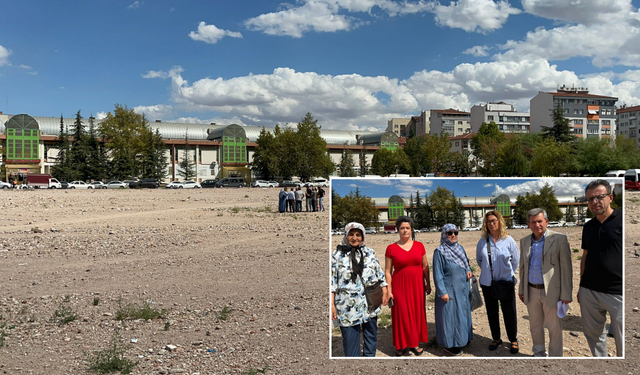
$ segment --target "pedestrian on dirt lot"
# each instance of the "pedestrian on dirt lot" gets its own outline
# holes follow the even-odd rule
[[[519,350],[517,335],[517,322],[515,288],[516,281],[515,272],[519,264],[520,252],[514,239],[508,235],[505,222],[501,214],[496,210],[485,213],[481,233],[482,237],[477,244],[476,258],[481,270],[479,282],[483,292],[488,320],[493,340],[489,347],[489,351],[494,351],[502,344],[500,328],[499,309],[501,307],[508,338],[511,343],[510,348],[510,354],[517,354]],[[492,284],[496,283],[496,287],[501,284],[501,293],[494,295]],[[490,251],[491,257],[487,256]]]
[[[606,314],[609,313],[618,357],[622,356],[623,332],[622,334],[623,307],[622,288],[623,284],[622,273],[623,254],[622,243],[622,213],[617,209],[610,207],[613,197],[610,183],[605,180],[596,180],[591,182],[586,186],[585,193],[589,209],[596,217],[585,224],[582,233],[582,246],[583,252],[580,267],[580,286],[577,296],[582,316],[583,330],[593,356],[598,357],[608,357],[606,338]]]
[[[306,201],[306,212],[310,212],[313,211],[312,204],[312,192],[311,187],[307,186],[305,193]]]
[[[442,346],[447,354],[455,356],[462,354],[462,347],[468,345],[473,338],[471,307],[469,296],[469,279],[473,276],[465,250],[458,242],[458,228],[453,224],[447,224],[442,228],[440,245],[435,249],[433,257],[433,275],[436,293],[435,305],[436,336],[438,344]]]
[[[381,266],[373,249],[365,246],[365,233],[363,225],[353,222],[345,225],[345,234],[342,241],[332,255],[331,264],[331,320],[339,319],[340,329],[342,334],[345,357],[360,357],[361,330],[363,334],[363,356],[368,357],[374,357],[376,353],[377,335],[377,318],[381,311],[381,306],[370,310],[367,301],[365,293],[365,285],[370,286],[380,282],[383,294],[382,305],[387,305],[388,299],[388,286]]]
[[[311,200],[312,210],[313,212],[317,212],[317,189],[314,187],[312,187],[311,194]]]
[[[294,212],[295,210],[295,196],[294,189],[293,187],[288,190],[287,193],[287,208],[289,212]]]
[[[319,187],[318,190],[319,209],[322,212],[326,211],[324,206],[323,201],[325,194],[324,188],[323,190],[322,187]]]
[[[392,324],[393,344],[396,349],[396,356],[409,356],[411,351],[418,356],[422,355],[424,351],[419,345],[420,342],[428,342],[425,308],[425,294],[431,294],[431,288],[429,274],[429,266],[424,245],[412,239],[414,220],[407,216],[400,216],[395,221],[396,229],[400,239],[387,247],[385,255],[385,271],[386,279],[389,284],[389,298],[393,298],[394,303],[391,309],[392,317]]]
[[[286,188],[282,188],[279,194],[279,212],[281,213],[286,212],[287,196]]]
[[[295,212],[302,212],[302,201],[304,194],[301,189],[301,187],[298,187],[295,192],[296,206]]]
[[[549,221],[546,211],[541,208],[535,208],[527,212],[528,224],[532,234],[520,239],[519,290],[519,298],[527,307],[529,318],[529,322],[533,345],[533,357],[547,357],[544,328],[548,328],[549,342],[548,356],[553,357],[563,357],[563,343],[561,319],[558,314],[558,302],[569,304],[572,300],[573,273],[571,263],[571,251],[567,235],[546,229]]]

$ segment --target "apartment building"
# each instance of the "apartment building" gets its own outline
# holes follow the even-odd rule
[[[506,133],[530,133],[530,112],[518,112],[514,106],[510,104],[501,101],[496,103],[492,102],[482,105],[474,105],[471,109],[471,132],[478,132],[483,122],[488,123],[493,122],[497,124],[500,130]]]
[[[463,154],[465,153],[472,154],[471,141],[472,137],[478,133],[469,133],[457,136],[449,137],[450,145],[450,152],[457,152]]]
[[[616,130],[615,134],[618,136],[633,138],[640,142],[640,140],[638,129],[638,115],[640,115],[640,106],[627,107],[624,104],[624,106],[616,110]]]
[[[543,130],[543,126],[550,127],[554,125],[551,116],[553,108],[560,106],[563,110],[565,117],[569,118],[571,131],[576,137],[587,138],[611,138],[612,133],[615,137],[615,128],[616,112],[615,103],[619,98],[601,95],[590,94],[587,87],[570,88],[564,85],[555,92],[539,92],[530,102],[531,124],[531,132],[539,132]]]
[[[456,136],[465,134],[471,132],[470,120],[471,120],[469,112],[465,112],[449,108],[451,109],[439,110],[431,110],[430,117],[430,134],[434,135],[439,134],[442,132],[446,133],[450,136]]]
[[[408,131],[407,126],[411,120],[411,118],[393,118],[388,121],[388,125],[386,129],[387,132],[391,132],[395,133],[397,137],[405,137],[408,135]]]

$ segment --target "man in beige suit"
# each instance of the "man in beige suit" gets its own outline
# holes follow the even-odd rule
[[[561,320],[558,316],[557,301],[567,304],[572,301],[572,277],[571,252],[567,236],[547,229],[548,219],[546,211],[540,208],[534,208],[527,213],[528,224],[533,234],[520,239],[519,296],[520,300],[527,305],[532,339],[534,357],[547,357],[544,339],[544,328],[548,328],[549,338],[549,357],[563,357],[563,342]]]

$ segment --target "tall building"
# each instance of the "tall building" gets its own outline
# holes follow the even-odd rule
[[[616,130],[615,134],[618,136],[633,138],[640,142],[640,132],[638,132],[638,115],[640,115],[640,106],[626,107],[626,105],[616,110]]]
[[[399,137],[406,137],[408,134],[407,126],[411,120],[411,118],[393,118],[388,121],[388,126],[386,129],[387,132],[391,132],[395,133]]]
[[[457,110],[458,109],[446,109],[444,110],[431,110],[430,119],[430,134],[434,135],[439,134],[442,132],[446,133],[450,136],[456,136],[471,132],[470,121],[470,113]]]
[[[557,92],[540,92],[530,101],[531,123],[531,132],[539,132],[543,130],[543,126],[552,127],[553,123],[551,115],[554,108],[560,106],[563,110],[564,114],[570,121],[569,125],[573,133],[577,137],[589,138],[593,137],[602,138],[610,138],[615,132],[616,109],[615,104],[618,98],[603,95],[589,94],[588,88],[570,88],[563,85]]]
[[[503,102],[495,103],[491,102],[484,105],[474,105],[471,109],[471,132],[478,132],[483,122],[490,123],[492,121],[498,125],[499,129],[505,133],[530,133],[530,113],[526,112],[518,112],[513,105]]]

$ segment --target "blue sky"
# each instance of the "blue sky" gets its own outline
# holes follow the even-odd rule
[[[77,110],[101,117],[119,103],[146,114],[150,120],[269,126],[298,122],[309,110],[325,129],[384,129],[389,118],[417,115],[423,110],[450,107],[466,110],[475,104],[502,100],[516,105],[519,110],[528,110],[530,99],[540,91],[553,91],[560,85],[588,86],[592,93],[615,96],[629,105],[640,105],[640,0],[523,0],[519,1],[461,0],[455,2],[431,0],[287,0],[205,1],[148,0],[40,1],[4,1],[0,7],[4,16],[0,41],[0,111],[9,114],[26,113],[35,116],[73,116]]]
[[[418,189],[422,198],[440,186],[454,192],[457,197],[478,197],[497,196],[504,193],[512,197],[533,192],[539,193],[540,189],[547,183],[551,185],[557,195],[582,195],[585,187],[593,179],[587,178],[535,178],[531,179],[523,178],[486,178],[430,178],[382,178],[376,179],[348,178],[335,178],[331,180],[333,188],[338,195],[344,196],[355,190],[357,186],[361,194],[374,198],[382,198],[397,195],[408,197],[412,194],[414,198]],[[611,183],[622,183],[622,179],[610,179]]]

